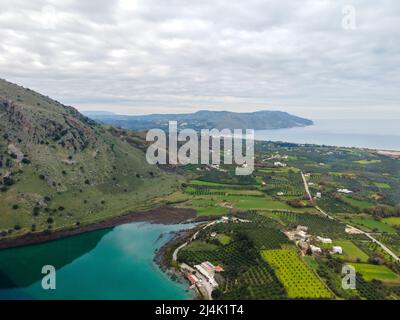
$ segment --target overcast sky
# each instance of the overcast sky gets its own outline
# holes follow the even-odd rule
[[[126,114],[189,112],[201,109],[248,111],[265,109],[282,110],[313,118],[374,117],[400,118],[400,1],[396,0],[245,0],[119,0],[47,0],[0,0],[0,77],[26,86],[83,110],[105,110]]]

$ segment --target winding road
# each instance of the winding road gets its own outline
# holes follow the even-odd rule
[[[359,229],[349,224],[346,225],[354,229],[361,234],[363,234],[373,241],[373,242],[377,244],[397,262],[400,262],[400,258],[392,251],[381,242],[375,238],[369,233]],[[313,200],[311,193],[310,193],[308,184],[305,176],[301,170],[301,174],[304,184],[305,190],[307,194],[310,199],[310,201],[314,201]],[[343,223],[342,221],[334,217],[326,212],[316,205],[315,206],[315,207],[320,213],[324,215],[328,218],[332,220],[339,221],[337,222]]]

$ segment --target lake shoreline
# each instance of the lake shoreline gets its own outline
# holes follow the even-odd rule
[[[172,256],[174,249],[182,243],[187,241],[198,229],[196,228],[189,229],[184,229],[176,231],[172,231],[173,234],[170,240],[169,240],[156,251],[154,257],[153,261],[160,269],[163,272],[173,281],[185,284],[188,288],[187,290],[193,294],[193,299],[202,299],[200,293],[195,289],[190,287],[190,285],[185,277],[183,273],[180,269],[173,265],[172,261]]]
[[[152,210],[141,212],[134,212],[119,216],[106,219],[102,221],[74,228],[60,230],[51,232],[45,231],[34,233],[30,233],[14,238],[7,238],[0,240],[0,250],[5,249],[26,246],[56,240],[92,231],[111,228],[128,223],[139,222],[145,222],[153,224],[163,224],[168,225],[181,223],[196,219],[196,211],[192,209],[180,208],[175,208],[167,206],[163,206]]]

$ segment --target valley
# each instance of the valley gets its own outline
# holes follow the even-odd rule
[[[147,163],[145,153],[149,144],[145,139],[145,133],[98,123],[84,116],[74,109],[31,90],[0,80],[0,247],[4,255],[12,255],[10,247],[33,245],[22,248],[36,248],[35,243],[53,240],[58,243],[65,237],[76,239],[80,233],[88,234],[96,229],[110,230],[120,225],[133,226],[132,222],[148,222],[156,225],[195,222],[188,230],[179,232],[177,237],[170,236],[159,251],[152,253],[162,268],[175,278],[185,277],[198,297],[204,299],[400,299],[400,161],[393,154],[377,150],[281,142],[255,141],[255,171],[249,175],[235,175],[236,166],[227,164],[151,165]],[[344,266],[353,268],[356,276],[356,289],[347,290],[342,286]],[[2,267],[7,281],[18,278],[10,268]],[[177,224],[176,230],[186,229]]]
[[[187,267],[209,262],[214,266],[222,267],[223,271],[212,271],[216,284],[211,297],[216,299],[398,299],[400,286],[399,241],[400,226],[395,222],[400,213],[398,204],[399,168],[398,160],[384,157],[372,150],[318,146],[304,146],[266,142],[261,142],[256,145],[256,169],[252,176],[241,178],[234,176],[234,168],[222,165],[218,168],[186,166],[186,170],[196,178],[184,185],[182,190],[167,197],[174,206],[181,208],[194,208],[202,218],[219,219],[216,223],[206,229],[199,227],[197,237],[179,250],[176,261],[171,263],[171,267],[179,269],[181,264],[185,266],[182,272],[188,276]],[[356,273],[356,290],[344,290],[342,286],[342,267],[352,265]],[[203,281],[195,283],[191,283],[201,297],[209,299],[201,289]],[[306,231],[298,236],[296,230]]]

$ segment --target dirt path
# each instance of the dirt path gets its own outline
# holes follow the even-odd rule
[[[311,193],[310,193],[308,184],[305,176],[303,172],[301,171],[300,170],[303,181],[305,189],[305,190],[310,201],[313,202],[313,199]]]

